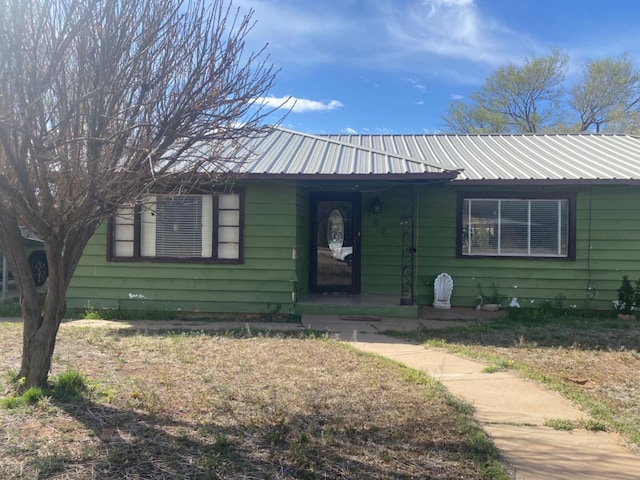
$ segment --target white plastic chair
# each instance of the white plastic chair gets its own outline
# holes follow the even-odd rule
[[[453,289],[453,281],[451,276],[446,273],[441,273],[436,278],[434,284],[434,298],[433,307],[439,309],[450,309],[451,307],[450,300]]]

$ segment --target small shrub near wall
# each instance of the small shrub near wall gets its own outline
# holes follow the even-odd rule
[[[629,279],[628,275],[625,275],[622,280],[622,284],[618,290],[618,299],[614,303],[615,308],[618,313],[619,318],[636,320],[636,311],[640,310],[640,279],[635,282],[635,288]]]

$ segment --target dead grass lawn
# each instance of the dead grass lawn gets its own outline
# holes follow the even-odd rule
[[[260,335],[242,338],[206,333],[139,332],[90,328],[62,327],[54,360],[54,375],[69,369],[80,370],[93,386],[87,401],[73,404],[59,404],[46,400],[33,407],[0,411],[0,478],[101,479],[208,479],[400,479],[501,478],[501,467],[482,433],[468,421],[468,413],[436,384],[422,375],[379,358],[369,357],[331,340]],[[20,355],[21,324],[0,324],[0,371],[18,368]],[[8,378],[0,379],[0,397],[11,393]]]

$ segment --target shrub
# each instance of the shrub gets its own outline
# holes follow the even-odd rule
[[[640,307],[640,280],[636,281],[636,288],[633,287],[629,279],[628,275],[624,275],[622,282],[622,284],[618,290],[618,298],[615,303],[615,307],[618,312],[622,314],[630,314]]]
[[[73,370],[69,370],[59,375],[52,381],[51,394],[52,398],[61,401],[67,401],[74,402],[82,399],[87,390],[86,382],[83,375],[79,372]]]
[[[492,282],[491,287],[491,293],[487,293],[485,290],[484,292],[480,283],[478,285],[480,292],[480,296],[482,297],[484,304],[495,304],[502,305],[504,301],[505,301],[507,297],[499,293],[495,282]]]
[[[41,399],[45,397],[45,392],[39,388],[29,388],[20,395],[5,397],[0,400],[0,406],[6,409],[16,409],[28,405],[36,405]]]

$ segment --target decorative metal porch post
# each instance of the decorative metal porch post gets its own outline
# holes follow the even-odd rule
[[[414,240],[414,209],[415,197],[413,188],[408,201],[404,202],[402,215],[400,219],[401,229],[401,245],[402,249],[401,260],[402,264],[401,277],[402,286],[401,287],[401,297],[400,301],[401,305],[414,305],[414,259],[416,251]]]

